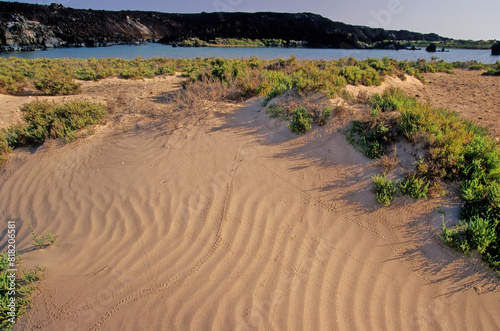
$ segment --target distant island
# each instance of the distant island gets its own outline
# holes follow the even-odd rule
[[[114,11],[75,9],[62,6],[54,3],[48,6],[13,2],[0,2],[0,50],[6,51],[43,49],[55,47],[94,47],[147,42],[156,42],[178,46],[241,46],[276,47],[354,48],[413,49],[435,43],[440,47],[481,48],[491,48],[495,41],[457,41],[432,33],[426,34],[402,30],[397,31],[350,25],[333,21],[313,13],[279,13],[269,12],[247,13],[221,13],[178,14],[142,11]]]

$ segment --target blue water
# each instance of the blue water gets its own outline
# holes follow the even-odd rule
[[[213,47],[193,48],[173,47],[165,45],[151,43],[139,46],[129,45],[121,45],[109,47],[93,48],[66,48],[50,49],[46,51],[20,52],[8,52],[0,53],[1,57],[17,57],[29,59],[42,57],[49,58],[78,58],[83,59],[92,57],[96,58],[117,57],[125,59],[132,59],[140,56],[145,59],[155,57],[178,58],[212,57],[235,58],[247,58],[254,56],[265,59],[287,58],[291,55],[295,55],[299,59],[323,59],[328,60],[351,56],[360,60],[368,58],[381,58],[385,56],[399,60],[416,60],[420,58],[428,60],[432,57],[436,57],[447,62],[476,60],[483,63],[494,63],[499,60],[500,56],[492,56],[490,50],[451,49],[447,52],[430,53],[423,50],[417,51],[397,50],[325,49],[289,48],[265,48],[243,47],[225,48]]]

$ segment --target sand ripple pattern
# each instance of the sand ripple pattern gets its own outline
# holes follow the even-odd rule
[[[48,148],[12,161],[0,179],[1,211],[3,219],[14,219],[18,222],[20,246],[29,250],[30,237],[25,219],[32,220],[38,232],[50,231],[59,235],[55,246],[25,254],[27,264],[44,263],[46,276],[34,298],[34,308],[20,321],[19,330],[283,330],[492,330],[500,328],[498,281],[478,263],[459,256],[440,243],[434,224],[436,216],[432,202],[412,204],[401,203],[381,210],[370,192],[370,178],[376,170],[361,156],[355,153],[335,129],[328,135],[313,132],[305,138],[288,134],[278,123],[271,125],[258,100],[220,119],[163,136],[138,126],[119,128],[84,142],[59,148]]]

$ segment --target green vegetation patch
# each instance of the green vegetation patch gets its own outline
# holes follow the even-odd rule
[[[484,75],[496,76],[500,76],[500,61],[497,61],[495,65],[483,74]]]
[[[31,303],[30,295],[36,288],[36,283],[42,279],[42,269],[38,267],[34,270],[25,270],[18,268],[14,278],[11,277],[12,273],[8,271],[9,269],[9,255],[5,252],[0,253],[0,327],[4,330],[10,330],[14,324],[9,320],[12,316],[8,313],[11,311],[9,304],[11,303],[10,299],[15,293],[15,305],[14,307],[16,315],[16,320],[26,312]],[[16,256],[16,263],[20,264],[20,257]]]
[[[376,196],[378,202],[385,204],[383,205],[388,205],[392,202],[397,191],[396,183],[393,179],[389,179],[382,175],[377,175],[372,178],[373,182],[373,186],[372,191]]]
[[[64,139],[68,142],[76,139],[76,131],[88,126],[98,123],[106,117],[107,113],[107,107],[101,104],[82,101],[72,101],[59,105],[46,101],[35,101],[21,106],[21,111],[26,124],[22,125],[17,124],[0,131],[0,162],[5,160],[9,151],[16,147],[32,145],[41,145],[47,139],[56,138],[60,138]]]
[[[434,108],[427,104],[422,104],[412,97],[405,96],[400,90],[388,89],[381,95],[375,95],[369,100],[371,119],[364,121],[354,121],[346,133],[347,139],[369,158],[379,158],[384,154],[389,143],[401,139],[421,142],[425,149],[425,157],[416,162],[414,169],[405,169],[410,174],[398,185],[401,193],[418,199],[428,196],[430,190],[439,186],[441,180],[452,180],[461,182],[460,191],[464,203],[461,214],[462,224],[452,229],[443,228],[443,239],[453,247],[465,253],[471,250],[478,250],[493,269],[500,272],[500,229],[498,225],[500,218],[500,151],[498,142],[489,136],[486,129],[460,117],[458,113],[440,108]],[[393,191],[384,188],[390,187],[384,178],[378,176],[374,181],[377,200],[385,204],[389,204],[392,199],[388,198]]]
[[[271,118],[280,118],[289,122],[286,126],[294,133],[302,134],[311,129],[313,123],[317,123],[320,126],[325,125],[328,121],[332,113],[332,107],[325,95],[317,93],[307,94],[290,93],[277,102],[267,107],[267,111]]]

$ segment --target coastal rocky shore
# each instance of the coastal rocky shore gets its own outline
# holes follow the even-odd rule
[[[74,46],[79,47],[90,47],[107,46],[120,43],[127,44],[148,41],[157,41],[168,44],[195,37],[205,41],[220,38],[279,39],[287,41],[294,40],[303,42],[310,47],[349,48],[362,48],[368,45],[377,45],[391,48],[401,40],[442,41],[448,39],[435,34],[424,34],[407,31],[391,31],[360,26],[355,26],[332,21],[319,15],[308,13],[218,13],[178,14],[138,11],[114,11],[74,9],[55,4],[49,6],[9,2],[0,2],[0,50],[35,50],[56,47]]]

